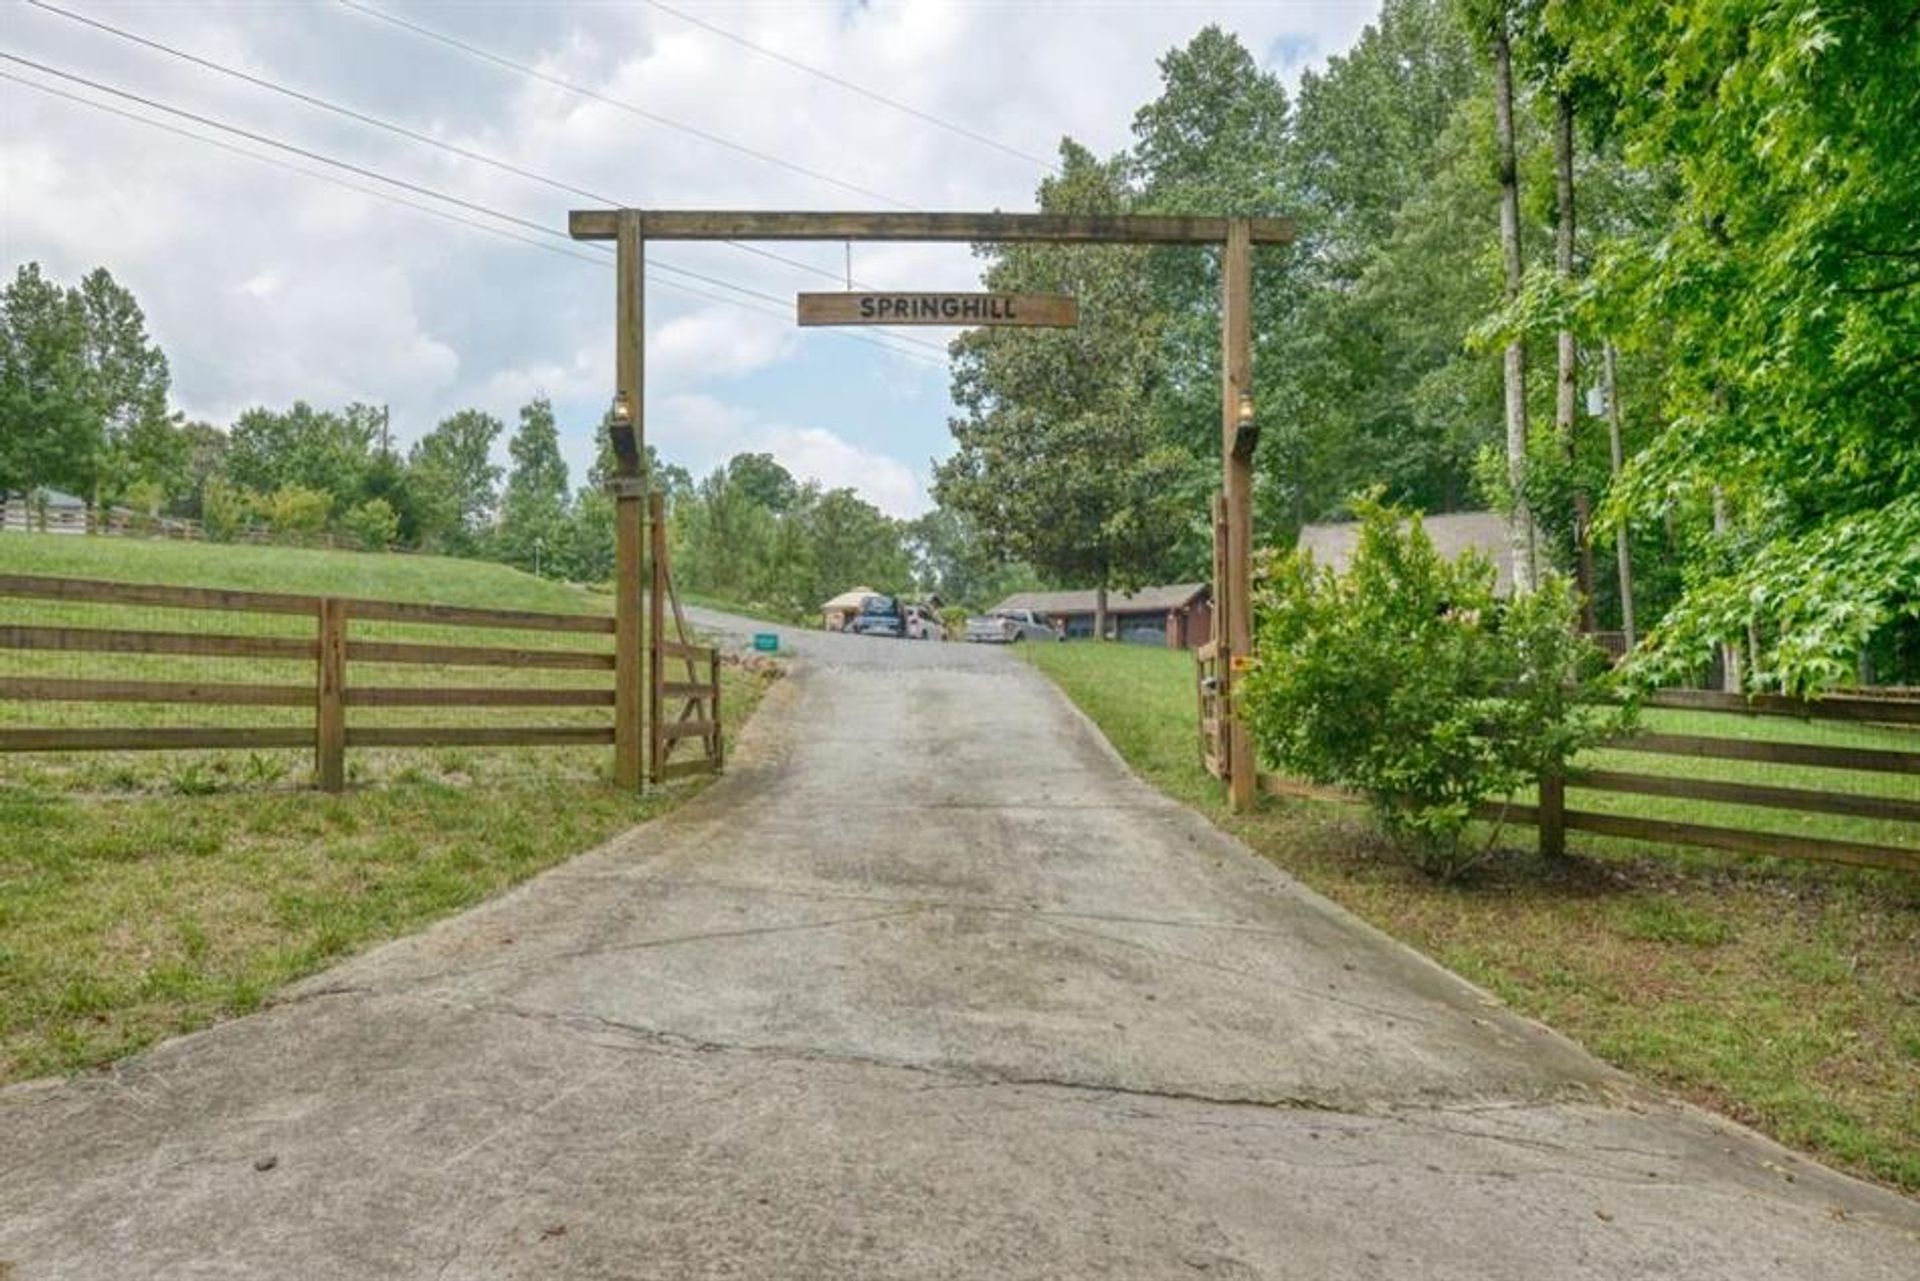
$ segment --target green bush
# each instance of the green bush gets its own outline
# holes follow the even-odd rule
[[[1297,776],[1365,793],[1388,833],[1425,871],[1450,879],[1474,864],[1486,851],[1468,848],[1465,836],[1475,808],[1561,770],[1570,755],[1615,729],[1621,714],[1583,702],[1604,662],[1598,651],[1575,633],[1577,603],[1566,581],[1552,575],[1536,592],[1504,603],[1496,596],[1494,567],[1474,552],[1452,562],[1437,554],[1416,516],[1370,500],[1361,502],[1359,544],[1346,574],[1337,576],[1299,552],[1270,559],[1259,570],[1256,586],[1256,665],[1239,687],[1243,710],[1267,763]]]
[[[382,551],[389,549],[397,539],[399,527],[398,517],[390,503],[385,498],[375,498],[351,508],[344,516],[341,523],[345,530],[355,536],[367,551]]]
[[[257,510],[276,534],[316,534],[325,528],[331,511],[332,499],[327,493],[288,483],[257,501]]]

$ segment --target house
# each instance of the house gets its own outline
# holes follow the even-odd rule
[[[1513,558],[1507,523],[1503,516],[1486,511],[1422,515],[1422,527],[1438,553],[1447,560],[1455,559],[1468,550],[1478,551],[1495,566],[1496,576],[1495,592],[1503,598],[1511,594],[1513,585]],[[1360,526],[1353,521],[1305,525],[1300,532],[1298,547],[1311,553],[1316,564],[1344,575],[1358,542]]]
[[[1128,642],[1190,649],[1207,641],[1211,635],[1211,586],[1205,582],[1143,588],[1133,593],[1109,592],[1107,605],[1109,637]],[[1030,610],[1053,621],[1069,637],[1090,637],[1094,635],[1095,591],[1089,590],[1015,593],[998,604],[994,610]]]
[[[0,494],[0,532],[39,532],[65,534],[85,534],[89,532],[90,516],[87,502],[75,495],[48,488],[38,488],[26,493]]]
[[[854,615],[858,614],[867,598],[881,594],[871,587],[859,586],[835,596],[821,606],[822,626],[827,631],[843,631]]]

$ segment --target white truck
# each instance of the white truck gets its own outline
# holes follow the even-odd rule
[[[1027,609],[1007,609],[986,615],[970,617],[966,625],[966,641],[980,643],[1015,643],[1025,640],[1063,640],[1064,636],[1056,631],[1043,616]]]

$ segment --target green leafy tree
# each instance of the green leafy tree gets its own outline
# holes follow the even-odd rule
[[[522,568],[557,571],[563,562],[561,555],[566,535],[569,490],[566,464],[560,453],[557,427],[550,402],[542,395],[521,408],[518,427],[508,445],[511,463],[501,507],[499,539],[503,559]]]
[[[88,384],[85,318],[76,297],[43,275],[37,263],[23,264],[0,296],[0,462],[0,493],[25,491],[39,486],[51,486],[91,495],[102,447],[101,425]]]
[[[448,416],[413,444],[408,456],[407,475],[416,510],[416,539],[423,545],[458,555],[474,553],[484,539],[496,507],[502,470],[491,461],[492,448],[505,427],[498,419],[479,410],[465,409]]]
[[[120,284],[102,267],[84,277],[76,293],[85,335],[86,380],[92,412],[98,417],[101,457],[95,470],[96,499],[120,497],[132,483],[143,480],[157,484],[168,494],[180,492],[187,482],[188,442],[167,411],[170,377],[167,359],[147,333],[144,315],[132,293]]]
[[[730,481],[739,488],[748,500],[776,514],[785,512],[792,508],[800,497],[800,487],[790,472],[767,453],[740,453],[730,459],[727,466]]]
[[[1590,305],[1595,326],[1619,335],[1623,349],[1668,357],[1659,391],[1664,425],[1634,460],[1606,507],[1612,519],[1656,517],[1679,497],[1719,487],[1736,503],[1746,555],[1699,562],[1682,598],[1649,639],[1652,673],[1705,663],[1714,643],[1759,640],[1754,684],[1811,692],[1849,677],[1862,650],[1889,649],[1920,615],[1920,540],[1914,536],[1920,477],[1920,240],[1914,216],[1920,185],[1920,152],[1912,144],[1915,84],[1920,82],[1920,27],[1910,6],[1839,0],[1727,5],[1630,0],[1604,6],[1549,4],[1546,19],[1576,71],[1598,85],[1609,106],[1601,121],[1637,163],[1670,175],[1673,213],[1645,236],[1620,237],[1598,249]]]
[[[381,410],[358,403],[339,411],[318,410],[304,401],[297,401],[286,411],[251,408],[240,414],[229,434],[227,469],[234,484],[266,494],[287,486],[326,494],[332,511],[342,511],[360,498],[382,424]]]
[[[1134,246],[985,246],[987,284],[995,290],[1075,293],[1080,299],[1081,323],[1071,330],[971,330],[954,343],[955,453],[934,468],[938,501],[966,515],[993,539],[995,552],[1030,563],[1050,578],[1095,587],[1102,607],[1108,588],[1130,589],[1162,577],[1178,562],[1179,545],[1205,514],[1190,498],[1195,456],[1164,439],[1151,412],[1163,326],[1144,269],[1145,251]],[[1070,140],[1061,147],[1062,173],[1042,183],[1039,205],[1047,212],[1118,213],[1132,208],[1124,159],[1101,162]]]

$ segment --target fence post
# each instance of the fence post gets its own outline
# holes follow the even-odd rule
[[[318,660],[316,738],[316,772],[321,790],[338,793],[345,787],[344,753],[346,743],[345,702],[347,650],[347,602],[337,598],[323,598],[318,605]]]
[[[711,730],[711,750],[710,755],[714,771],[718,772],[724,767],[724,749],[721,713],[721,652],[717,643],[710,653],[710,688],[709,711]]]
[[[621,789],[641,790],[644,778],[642,704],[643,517],[642,510],[644,482],[640,477],[620,476],[609,481],[615,504],[616,544],[615,591],[615,727],[614,782]]]
[[[667,583],[667,532],[665,524],[664,497],[657,492],[649,495],[650,563],[648,651],[648,688],[646,712],[648,731],[648,758],[651,777],[656,784],[663,782],[668,743],[664,736],[662,683],[665,679],[664,654]]]
[[[1557,858],[1565,855],[1565,780],[1560,768],[1556,766],[1541,777],[1538,789],[1538,809],[1537,828],[1540,854],[1544,857]]]

